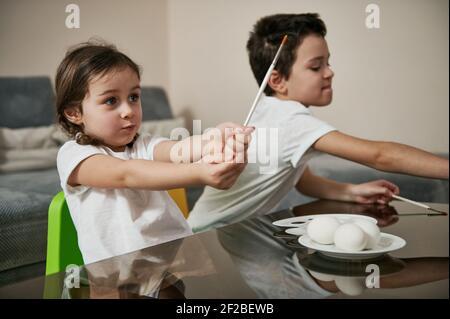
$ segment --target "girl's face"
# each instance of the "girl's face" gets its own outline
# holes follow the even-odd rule
[[[305,37],[299,47],[297,48],[296,59],[293,65],[289,79],[284,79],[285,91],[283,94],[276,94],[277,98],[294,100],[299,102],[306,106],[325,106],[332,102],[332,79],[334,74],[329,65],[329,52],[326,40],[320,36],[311,34]]]
[[[142,118],[140,81],[135,71],[128,67],[104,74],[90,81],[88,91],[82,103],[82,112],[80,120],[84,127],[84,133],[101,141],[104,145],[109,147],[114,151],[124,151],[127,144],[131,142],[138,131],[140,127]]]

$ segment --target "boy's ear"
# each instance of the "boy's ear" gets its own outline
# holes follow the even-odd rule
[[[287,89],[286,82],[284,78],[277,70],[273,70],[270,76],[268,81],[268,85],[272,88],[272,90],[281,95],[283,95],[287,94]]]
[[[82,114],[79,107],[75,106],[67,108],[64,111],[64,116],[72,123],[77,125],[81,125],[82,123]]]

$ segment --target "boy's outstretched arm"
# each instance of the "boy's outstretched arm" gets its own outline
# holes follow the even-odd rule
[[[363,204],[370,204],[374,203],[383,204],[387,204],[392,198],[392,194],[399,194],[399,190],[397,186],[385,180],[378,180],[360,184],[341,183],[315,175],[310,170],[307,166],[301,177],[296,185],[296,189],[303,194],[312,197],[325,199],[360,203]]]
[[[366,140],[350,136],[337,131],[333,131],[325,135],[316,141],[313,145],[314,149],[369,166],[376,169],[383,171],[400,173],[424,177],[444,179],[449,179],[449,163],[448,159],[442,158],[417,148],[402,144],[393,142],[374,141]]]

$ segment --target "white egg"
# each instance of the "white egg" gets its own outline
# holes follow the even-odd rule
[[[380,239],[380,230],[377,225],[372,222],[365,220],[359,219],[354,221],[354,223],[360,227],[365,233],[367,237],[367,243],[365,248],[368,249],[372,249],[376,247]]]
[[[334,240],[334,234],[336,230],[340,225],[340,222],[336,218],[327,216],[319,216],[310,221],[307,226],[307,233],[310,238],[314,241],[321,244],[333,244]]]
[[[334,240],[335,246],[343,250],[351,252],[361,251],[366,247],[367,241],[367,237],[362,229],[357,225],[353,223],[348,223],[340,226],[335,232],[334,236]]]
[[[362,294],[365,289],[365,282],[364,278],[358,277],[350,277],[336,276],[335,279],[335,284],[338,289],[343,293],[350,296],[357,296],[361,294]]]

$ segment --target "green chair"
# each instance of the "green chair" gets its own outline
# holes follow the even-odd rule
[[[77,233],[73,223],[64,197],[64,193],[61,190],[53,199],[49,207],[48,216],[48,231],[47,248],[46,271],[46,275],[49,275],[63,271],[68,265],[73,264],[81,266],[84,262],[80,251],[78,245]]]
[[[64,287],[64,274],[60,272],[65,270],[68,265],[75,264],[80,266],[85,265],[80,251],[78,245],[77,233],[73,223],[65,200],[64,193],[61,191],[55,196],[50,204],[48,212],[48,225],[47,246],[46,269],[46,275],[44,291],[44,299],[57,299],[61,298]]]

